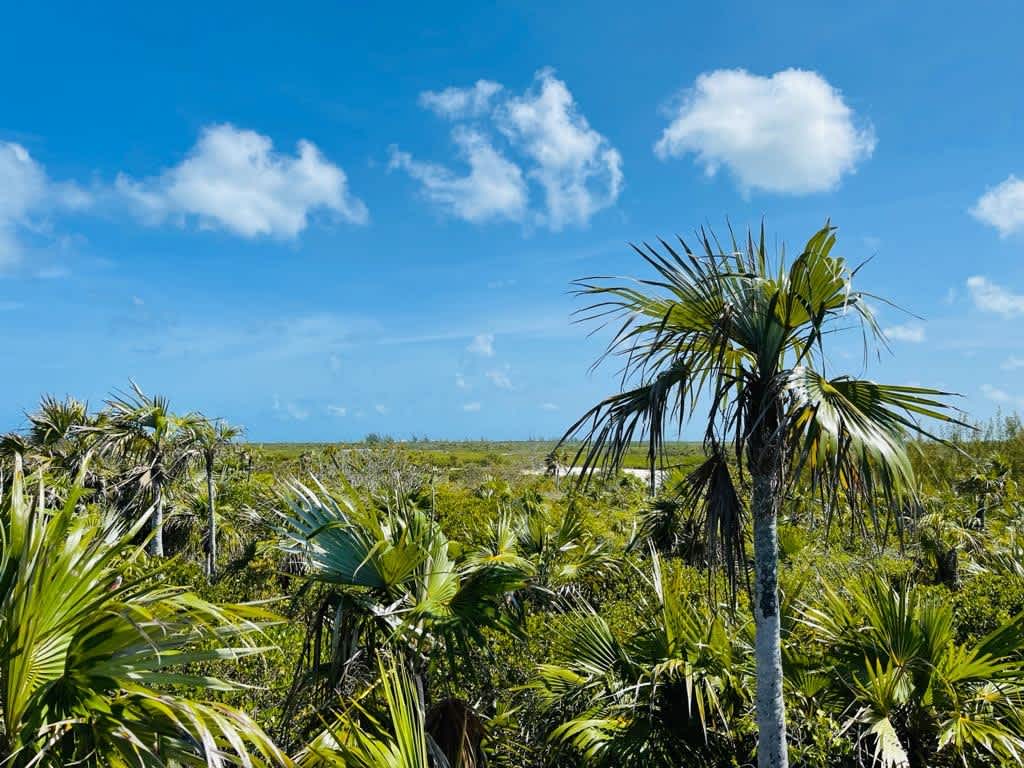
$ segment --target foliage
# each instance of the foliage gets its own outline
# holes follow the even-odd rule
[[[728,596],[727,552],[705,540],[716,480],[727,469],[744,506],[750,493],[734,454],[710,459],[693,444],[666,444],[667,463],[675,467],[653,497],[647,484],[630,475],[596,476],[584,488],[544,470],[553,443],[417,443],[256,445],[229,439],[218,445],[208,474],[200,432],[217,424],[196,414],[174,417],[180,441],[166,454],[190,456],[163,483],[167,559],[146,556],[151,497],[127,480],[143,460],[106,442],[117,415],[109,404],[94,412],[74,399],[44,398],[22,431],[4,438],[0,680],[3,748],[12,765],[204,765],[261,764],[416,765],[506,768],[582,768],[593,765],[750,765],[755,758],[753,635],[745,571],[752,539],[740,528],[735,597]],[[1024,608],[1024,511],[1020,494],[1024,437],[1011,417],[971,432],[955,426],[942,435],[946,442],[918,440],[907,453],[921,490],[917,502],[890,507],[882,493],[870,502],[886,535],[871,536],[872,511],[853,514],[848,496],[823,496],[797,478],[779,506],[780,619],[791,765],[820,768],[868,768],[881,756],[934,767],[1012,765],[1021,735],[1020,615]],[[57,655],[25,686],[25,642]],[[213,486],[218,546],[216,573],[208,577],[209,485]],[[14,467],[22,454],[33,479],[18,481],[19,513],[12,516]],[[622,459],[627,466],[646,463],[645,447],[632,443]],[[286,620],[276,623],[252,601],[265,602]]]
[[[285,758],[249,716],[222,704],[193,699],[172,691],[184,686],[200,693],[231,689],[234,685],[198,669],[213,662],[235,660],[261,651],[252,641],[270,616],[254,606],[214,606],[182,588],[166,586],[131,539],[145,517],[127,532],[116,522],[78,512],[81,492],[73,492],[60,510],[49,509],[27,495],[19,465],[16,461],[10,492],[5,496],[2,515],[3,552],[0,561],[0,675],[3,717],[2,748],[5,760],[14,766],[86,764],[151,765],[171,760],[187,764],[281,763]]]

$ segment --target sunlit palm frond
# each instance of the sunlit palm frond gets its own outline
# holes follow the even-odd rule
[[[3,556],[0,562],[0,673],[5,746],[15,765],[64,766],[90,755],[138,766],[177,761],[214,766],[237,762],[241,764],[281,764],[286,760],[264,733],[248,717],[226,706],[193,700],[171,691],[187,686],[199,691],[233,690],[238,686],[200,670],[260,652],[261,628],[273,617],[253,606],[215,606],[182,589],[163,585],[159,571],[137,565],[142,549],[131,542],[145,520],[124,531],[118,522],[97,526],[95,518],[78,514],[76,493],[58,510],[45,509],[26,497],[19,471],[3,505]]]

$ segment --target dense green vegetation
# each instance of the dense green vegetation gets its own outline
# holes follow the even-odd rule
[[[929,438],[894,413],[944,414],[932,391],[831,379],[787,367],[821,340],[823,320],[856,302],[845,267],[812,239],[804,264],[771,278],[762,263],[713,274],[714,258],[686,279],[664,278],[678,298],[654,305],[638,290],[619,293],[645,347],[659,358],[643,368],[637,387],[600,404],[563,443],[399,442],[376,434],[357,444],[255,445],[236,430],[132,386],[94,412],[75,399],[44,398],[23,429],[0,439],[0,760],[11,766],[301,765],[385,768],[752,766],[769,754],[798,767],[1018,765],[1024,750],[1024,430],[1017,416],[1000,417],[977,430],[949,422]],[[708,382],[719,396],[702,445],[662,441],[674,386],[681,405]],[[758,701],[767,681],[777,687],[782,745],[762,746],[775,727]],[[772,522],[769,588],[757,536],[759,517]],[[757,647],[774,652],[781,675],[766,674]],[[654,483],[629,471],[653,462],[662,469]],[[690,282],[726,291],[708,291],[691,307]],[[764,640],[765,617],[772,619],[774,646]],[[573,461],[597,472],[568,476]]]
[[[208,528],[205,467],[198,459],[165,490],[165,555],[153,561],[145,549],[152,507],[139,503],[135,463],[99,450],[94,426],[105,419],[68,402],[46,400],[24,434],[5,440],[3,603],[0,607],[5,752],[25,766],[43,752],[42,764],[190,764],[245,754],[273,765],[293,758],[305,765],[419,765],[407,737],[489,765],[750,765],[754,748],[752,630],[744,578],[733,609],[724,572],[709,576],[704,538],[686,503],[685,473],[694,461],[687,452],[654,499],[636,476],[598,477],[583,489],[543,471],[548,445],[453,446],[451,450],[407,444],[262,447],[236,442],[217,454],[213,473],[220,543],[214,576],[205,575]],[[838,514],[830,522],[812,498],[794,494],[784,509],[780,530],[783,645],[792,765],[870,765],[877,751],[892,765],[1003,765],[1024,746],[1024,498],[1017,489],[1024,466],[1024,433],[1017,418],[1004,418],[977,432],[951,432],[949,445],[922,442],[912,454],[923,486],[921,501],[881,536],[866,535],[861,521]],[[26,479],[15,471],[15,457],[24,455]]]

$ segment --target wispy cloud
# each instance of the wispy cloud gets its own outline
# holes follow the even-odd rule
[[[887,327],[883,329],[883,333],[892,340],[913,343],[920,343],[926,340],[925,328],[919,323],[911,322]]]
[[[994,402],[1019,407],[1024,407],[1024,397],[1015,396],[1004,390],[989,384],[981,384],[981,391],[986,398]]]
[[[481,409],[481,404],[478,402],[467,402],[462,407],[463,411],[468,412],[479,412]]]
[[[291,400],[282,400],[275,394],[273,401],[273,410],[277,413],[279,417],[291,420],[304,421],[308,419],[310,415],[309,410],[303,406]]]
[[[984,193],[970,210],[971,215],[980,221],[997,229],[1001,237],[1006,237],[1024,229],[1024,181],[1011,174],[1007,179]]]
[[[469,172],[461,175],[446,166],[415,159],[411,154],[392,146],[390,168],[404,170],[421,185],[424,195],[451,215],[473,222],[504,219],[560,230],[568,226],[585,226],[597,212],[614,204],[621,192],[623,180],[621,155],[603,135],[594,130],[579,109],[568,87],[548,68],[537,73],[533,86],[521,95],[511,95],[498,83],[482,80],[467,88],[451,86],[441,91],[428,91],[420,95],[420,104],[455,124],[451,135],[459,156],[469,167]],[[532,181],[543,198],[543,204],[533,204]]]
[[[1012,318],[1024,314],[1024,294],[1017,294],[993,282],[982,276],[972,276],[967,279],[966,283],[968,291],[976,307],[982,310],[1000,315],[1007,318]]]
[[[447,119],[460,119],[478,117],[488,112],[493,104],[494,98],[503,88],[502,84],[482,79],[469,88],[449,87],[439,92],[427,91],[420,94],[419,101],[420,105]]]
[[[494,334],[485,333],[474,336],[472,340],[466,349],[470,353],[485,357],[491,357],[495,355],[494,346]]]
[[[0,270],[10,269],[23,260],[26,250],[26,238],[52,239],[46,221],[48,214],[60,210],[83,210],[94,202],[91,194],[73,182],[56,182],[50,179],[42,165],[36,161],[22,145],[11,142],[0,142]]]
[[[509,390],[513,388],[513,385],[507,371],[495,369],[486,372],[487,377],[497,388]]]
[[[483,222],[496,219],[521,220],[527,208],[528,191],[521,169],[502,155],[485,136],[476,131],[460,127],[455,129],[452,136],[461,156],[469,165],[469,174],[460,176],[441,165],[417,161],[408,153],[392,146],[389,168],[403,170],[420,183],[425,197],[456,217],[472,222]]]

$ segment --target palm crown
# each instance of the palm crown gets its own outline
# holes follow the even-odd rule
[[[588,469],[618,463],[634,437],[647,438],[651,467],[656,463],[672,418],[681,426],[695,411],[703,395],[708,407],[706,441],[716,454],[728,442],[753,465],[761,466],[767,450],[784,448],[792,469],[810,468],[821,481],[831,471],[858,489],[881,474],[896,495],[913,489],[913,473],[902,445],[905,430],[920,431],[915,414],[947,420],[938,391],[918,387],[881,385],[847,377],[826,379],[823,341],[839,322],[851,318],[861,323],[866,337],[884,341],[865,294],[851,287],[855,271],[831,253],[836,240],[833,227],[827,226],[813,236],[787,269],[784,258],[774,267],[768,261],[763,229],[757,242],[749,236],[745,248],[733,241],[730,253],[702,230],[703,253],[696,254],[681,240],[681,252],[661,240],[665,255],[650,246],[633,248],[658,271],[655,279],[637,279],[634,285],[607,282],[602,277],[579,281],[580,293],[600,299],[580,312],[583,320],[623,320],[606,353],[624,356],[623,383],[634,385],[596,405],[569,429],[567,436],[585,438],[576,458]]]

